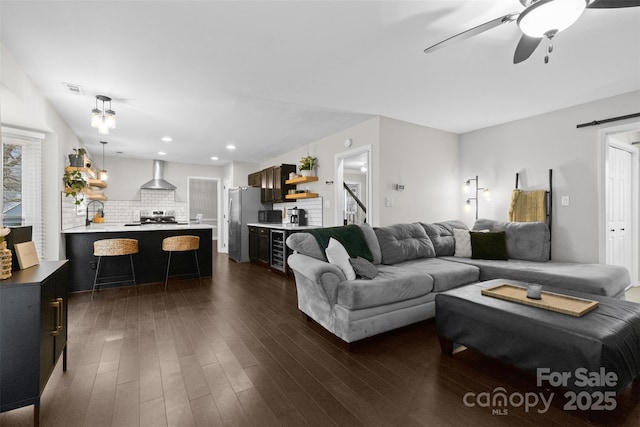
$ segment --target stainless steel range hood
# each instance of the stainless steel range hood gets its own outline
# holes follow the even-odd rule
[[[155,159],[153,162],[153,179],[152,179],[141,186],[141,189],[166,190],[174,190],[177,188],[175,186],[163,179],[164,161]]]

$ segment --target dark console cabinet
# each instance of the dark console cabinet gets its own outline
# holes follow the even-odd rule
[[[46,262],[24,270],[14,272],[11,278],[0,281],[0,413],[28,405],[34,405],[34,426],[39,425],[39,406],[41,394],[61,354],[63,355],[63,370],[66,370],[68,271],[67,260]]]

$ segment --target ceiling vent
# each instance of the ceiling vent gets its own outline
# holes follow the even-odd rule
[[[63,82],[62,84],[67,92],[77,95],[80,95],[84,96],[84,91],[82,87],[81,86],[69,83]]]

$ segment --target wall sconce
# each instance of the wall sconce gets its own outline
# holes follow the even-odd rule
[[[470,212],[472,205],[472,201],[474,201],[475,209],[475,219],[478,220],[478,200],[479,192],[482,191],[483,196],[486,200],[490,200],[491,196],[490,190],[488,188],[480,187],[479,182],[478,176],[476,174],[475,178],[471,178],[467,180],[464,184],[464,190],[468,193],[471,189],[472,180],[475,184],[475,197],[471,197],[466,200],[464,208],[464,212]]]
[[[103,95],[96,95],[96,104],[94,109],[92,109],[91,116],[91,126],[98,129],[99,134],[104,135],[109,135],[109,129],[114,129],[116,126],[115,118],[116,114],[111,108],[111,98]],[[98,101],[102,101],[102,111],[98,107]],[[108,109],[105,109],[105,102],[109,103]]]

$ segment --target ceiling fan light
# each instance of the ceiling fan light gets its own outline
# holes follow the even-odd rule
[[[517,19],[517,23],[521,30],[528,36],[536,38],[543,38],[547,32],[552,31],[559,32],[564,30],[576,22],[583,12],[587,5],[588,0],[540,0],[530,6],[521,13]]]

